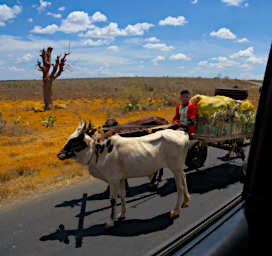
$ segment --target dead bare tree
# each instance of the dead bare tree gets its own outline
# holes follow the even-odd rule
[[[66,52],[63,56],[59,55],[56,57],[55,64],[51,64],[51,57],[53,49],[52,47],[48,47],[47,50],[42,48],[40,56],[42,61],[38,60],[37,65],[39,69],[43,74],[43,92],[44,106],[44,110],[48,110],[52,108],[53,106],[53,102],[52,95],[53,97],[52,87],[54,80],[61,76],[62,73],[66,64],[66,59],[70,52]],[[51,74],[50,75],[50,70],[51,66],[52,68]]]

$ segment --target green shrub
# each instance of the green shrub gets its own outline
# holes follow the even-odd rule
[[[139,104],[127,103],[122,106],[122,110],[126,111],[127,112],[136,111],[134,110],[139,110],[140,106]]]
[[[43,117],[42,124],[43,126],[48,127],[54,127],[54,125],[56,121],[56,116],[50,115],[46,118]]]
[[[14,119],[14,125],[17,127],[28,127],[29,126],[29,122],[25,122],[20,115],[15,121]]]

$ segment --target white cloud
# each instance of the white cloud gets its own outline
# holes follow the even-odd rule
[[[114,45],[107,47],[107,49],[112,51],[117,52],[119,51],[119,47],[115,45]]]
[[[253,69],[253,66],[248,63],[244,63],[243,65],[242,63],[240,67],[245,70],[249,70],[248,71]]]
[[[152,58],[152,63],[153,61],[154,65],[158,65],[158,62],[161,61],[165,60],[165,57],[163,56],[159,56],[155,57],[153,60]]]
[[[108,43],[106,42],[108,41],[102,40],[97,40],[97,41],[90,39],[86,39],[88,40],[84,40],[82,43],[83,45],[90,46],[100,46]]]
[[[246,38],[242,38],[237,40],[238,43],[243,43],[248,42],[250,41]]]
[[[113,38],[119,36],[130,36],[143,35],[145,31],[149,30],[149,29],[155,25],[148,23],[138,23],[134,25],[129,25],[124,29],[120,29],[117,23],[111,22],[111,23],[104,27],[99,27],[95,26],[90,30],[80,36],[90,37],[105,38]]]
[[[192,0],[192,4],[197,4],[198,2],[198,0]]]
[[[224,28],[221,28],[217,31],[212,31],[210,34],[210,36],[216,37],[224,39],[235,39],[236,37],[236,35],[231,32],[228,28],[222,27]]]
[[[252,47],[248,47],[247,49],[243,50],[241,50],[231,55],[230,58],[234,59],[236,58],[245,57],[249,57],[254,56],[254,48]]]
[[[18,68],[15,66],[11,66],[7,69],[9,69],[9,71],[16,72],[22,72],[25,70],[22,68]]]
[[[125,34],[123,30],[122,32],[119,28],[117,23],[111,22],[111,23],[104,27],[96,27],[96,26],[91,30],[87,31],[84,35],[81,36],[92,37],[101,37],[101,38],[105,37],[109,37],[124,36]]]
[[[151,44],[153,43],[150,43],[146,44],[142,47],[150,49],[156,49],[162,51],[168,51],[174,49],[174,47],[172,46],[168,46],[164,43],[157,43]]]
[[[180,26],[182,26],[189,22],[187,22],[185,17],[184,16],[180,16],[176,17],[169,16],[167,17],[163,20],[161,20],[159,21],[159,25],[163,26],[167,25]]]
[[[1,26],[4,27],[6,25],[5,22],[16,17],[22,10],[22,7],[15,5],[12,7],[7,6],[6,4],[2,4],[1,6],[0,4],[0,28]]]
[[[98,11],[99,12],[95,12],[91,17],[91,22],[103,22],[107,21],[107,17],[105,15]]]
[[[33,19],[31,18],[30,17],[27,21],[31,23],[33,22]]]
[[[33,7],[37,7],[35,8],[39,11],[37,12],[41,12],[44,11],[47,7],[51,6],[51,2],[40,0],[40,5],[38,7],[34,5]]]
[[[249,56],[251,57],[247,58],[246,62],[254,64],[261,64],[265,63],[265,58],[259,57],[258,57],[254,55],[255,56]]]
[[[241,5],[244,1],[245,0],[222,0],[220,1],[230,6],[236,6],[237,7]]]
[[[209,65],[211,67],[219,69],[223,69],[227,67],[231,67],[235,66],[239,67],[241,65],[238,62],[231,60],[226,57],[224,57],[218,56],[220,57],[213,58],[211,59],[217,62],[210,62]]]
[[[30,32],[38,34],[51,34],[55,33],[59,29],[57,25],[53,24],[51,25],[49,25],[43,28],[40,26],[35,26]]]
[[[63,15],[54,13],[50,12],[47,12],[47,15],[50,16],[54,17],[55,18],[62,18],[62,16]]]
[[[35,57],[31,54],[29,53],[28,53],[26,54],[25,54],[21,57],[17,58],[16,63],[28,62],[29,61]]]
[[[178,53],[173,55],[172,55],[168,58],[171,60],[187,60],[185,61],[191,60],[191,58],[182,53]]]
[[[240,67],[240,63],[229,59],[229,58],[221,56],[216,57],[210,58],[210,61],[205,60],[203,61],[198,62],[197,66],[199,67],[197,68],[206,68],[210,67],[214,69],[222,69],[230,67]]]
[[[197,66],[204,66],[208,65],[208,61],[204,60],[206,61],[202,61],[198,62]]]
[[[250,5],[246,2],[245,4],[244,4],[245,9],[246,8]]]
[[[59,7],[58,9],[59,11],[63,11],[67,8],[63,6],[61,7]]]
[[[153,42],[159,42],[160,40],[158,38],[154,37],[148,37],[150,38],[146,38],[144,41],[155,43]]]
[[[88,29],[91,24],[90,18],[88,15],[88,13],[81,11],[73,11],[68,15],[66,19],[62,20],[61,27],[60,25],[59,31],[61,31],[67,33],[74,33]]]
[[[149,23],[143,22],[145,23],[137,23],[134,25],[129,25],[125,28],[125,32],[128,36],[131,35],[129,36],[139,35],[143,35],[145,31],[149,30],[152,27],[154,27],[154,25]]]
[[[41,34],[52,34],[56,32],[57,31],[61,31],[65,33],[75,33],[96,27],[91,23],[97,22],[106,21],[107,17],[103,14],[99,12],[94,13],[92,16],[89,16],[88,13],[81,11],[73,11],[65,18],[67,19],[63,19],[60,26],[58,26],[55,24],[48,25],[47,27],[43,28],[39,26],[35,26],[33,30],[30,32]],[[61,15],[62,14],[56,14],[48,12],[47,15],[50,15],[60,19]]]
[[[220,56],[218,57],[214,57],[210,59],[216,61],[222,62],[227,61],[229,60],[227,59],[229,58]]]

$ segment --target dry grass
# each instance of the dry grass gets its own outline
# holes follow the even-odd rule
[[[54,82],[54,94],[56,99],[69,100],[67,99],[89,98],[93,99],[98,98],[110,98],[114,96],[114,98],[126,97],[132,94],[136,97],[142,98],[143,95],[156,98],[166,94],[171,95],[176,93],[181,89],[191,89],[192,94],[201,93],[210,95],[214,95],[214,88],[231,87],[237,84],[240,88],[253,89],[252,85],[244,81],[235,79],[235,80],[215,78],[179,78],[163,77],[159,78],[145,77],[144,78],[140,77],[130,78],[125,77],[121,78],[105,78],[71,79],[61,79]],[[19,100],[17,99],[26,100],[40,100],[42,91],[42,81],[33,80],[29,81],[25,80],[26,81],[0,81],[0,99]]]
[[[79,116],[86,120],[91,120],[96,125],[100,125],[110,117],[116,117],[121,124],[149,115],[155,115],[163,117],[169,120],[173,117],[178,98],[179,91],[183,88],[189,88],[193,94],[200,94],[213,95],[215,87],[232,87],[236,85],[249,90],[249,98],[257,107],[258,101],[258,87],[238,80],[189,78],[106,78],[104,79],[76,79],[56,81],[54,89],[55,103],[68,105],[66,109],[57,109],[46,112],[34,112],[33,108],[41,108],[41,81],[32,81],[0,82],[0,110],[3,119],[7,122],[0,135],[0,206],[17,198],[33,196],[40,191],[48,191],[90,178],[87,169],[69,160],[63,162],[56,159],[56,154],[76,127]],[[46,127],[41,124],[42,120],[47,119],[49,115],[56,116],[54,127]],[[140,107],[130,112],[123,109],[129,103],[138,104]],[[13,123],[21,116],[20,124]]]

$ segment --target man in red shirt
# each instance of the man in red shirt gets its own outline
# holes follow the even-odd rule
[[[189,133],[190,134],[195,133],[195,127],[196,113],[196,109],[194,104],[190,102],[190,97],[191,99],[190,92],[187,90],[182,90],[180,93],[180,99],[181,103],[176,107],[176,114],[174,118],[173,119],[173,123],[177,125],[179,127],[186,129]]]

